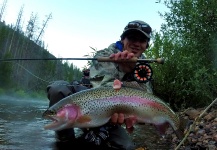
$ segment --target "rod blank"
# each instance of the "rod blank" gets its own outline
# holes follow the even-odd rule
[[[29,60],[33,61],[46,60],[50,61],[51,60],[97,60],[99,62],[128,62],[130,63],[135,62],[133,63],[138,62],[142,62],[151,63],[155,62],[161,64],[165,63],[164,62],[164,58],[150,59],[139,59],[135,57],[130,59],[123,59],[125,60],[121,59],[115,60],[108,57],[101,57],[97,58],[14,58],[0,59],[0,62],[18,61],[25,61]]]

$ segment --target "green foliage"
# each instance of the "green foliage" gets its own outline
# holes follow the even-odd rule
[[[11,79],[12,71],[13,67],[12,69],[12,63],[10,62],[5,62],[7,63],[1,62],[0,63],[0,71],[1,69],[0,74],[0,86],[4,88],[7,88],[13,85],[11,84],[13,83]],[[12,54],[8,53],[2,58],[9,58],[11,55]]]
[[[0,47],[2,47],[3,46],[6,41],[7,43],[7,37],[9,33],[8,27],[4,25],[0,25]],[[3,50],[4,49],[0,50],[3,51]]]
[[[97,49],[92,47],[90,47],[93,51],[90,53],[84,56],[85,57],[89,58],[93,58],[95,55],[97,51]],[[89,60],[87,64],[87,66],[86,68],[82,68],[84,69],[88,68],[90,66],[91,66],[92,61]]]
[[[5,93],[3,89],[1,87],[0,89],[0,95],[4,95]]]
[[[23,98],[27,99],[25,98],[30,99],[47,99],[47,95],[45,91],[46,90],[41,90],[30,92],[22,89],[18,89],[10,88],[11,89],[0,88],[0,96],[6,96],[20,98],[25,99]]]
[[[82,73],[80,69],[67,62],[63,63],[62,61],[57,60],[53,61],[41,60],[39,61],[18,61],[4,62],[0,62],[0,86],[6,90],[13,88],[15,89],[24,90],[27,94],[29,93],[46,90],[46,86],[52,81],[59,80],[65,80],[70,82],[73,80],[78,80],[82,77]],[[51,54],[47,50],[40,46],[32,40],[25,36],[23,31],[18,30],[14,31],[15,28],[7,26],[4,23],[0,22],[0,59],[9,58],[51,58],[56,58]]]
[[[32,93],[28,94],[31,98],[38,99],[47,99],[47,93],[44,92],[46,91],[33,91],[35,92],[30,92]]]
[[[15,94],[16,96],[21,97],[27,97],[27,93],[23,90],[19,89],[21,90],[17,90]]]
[[[161,66],[157,65],[153,65],[154,75],[154,92],[165,100],[169,102],[174,108],[179,109],[182,107],[190,107],[188,106],[200,107],[209,104],[217,95],[217,82],[216,78],[217,72],[216,62],[217,58],[215,54],[216,52],[216,44],[217,38],[216,34],[217,28],[217,3],[213,0],[207,0],[201,1],[191,0],[175,1],[171,0],[169,1],[165,1],[165,4],[171,11],[160,15],[165,19],[166,23],[162,25],[160,33],[155,33],[153,38],[154,40],[154,44],[147,53],[147,57],[161,57],[165,58],[165,64]]]

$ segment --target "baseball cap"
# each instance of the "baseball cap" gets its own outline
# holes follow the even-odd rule
[[[140,32],[144,35],[149,39],[150,39],[150,35],[152,31],[152,27],[151,29],[150,25],[143,21],[139,20],[136,20],[129,22],[124,29],[124,30],[121,36],[121,39],[125,38],[128,34],[135,32]]]

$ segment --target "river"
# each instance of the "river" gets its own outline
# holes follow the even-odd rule
[[[44,130],[43,126],[49,122],[41,117],[42,113],[47,109],[48,104],[48,100],[24,99],[18,99],[4,96],[0,96],[0,150],[54,150],[61,149],[56,147],[56,141],[54,131],[48,130]],[[147,147],[148,150],[169,150],[169,144],[159,136],[157,132],[152,126],[148,125],[135,125],[135,131],[131,134],[132,138],[139,146],[143,147]],[[80,129],[75,129],[77,135],[81,133]],[[74,147],[71,149],[75,149]]]

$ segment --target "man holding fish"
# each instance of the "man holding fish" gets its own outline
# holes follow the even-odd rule
[[[152,30],[149,24],[143,21],[139,20],[135,20],[128,23],[124,29],[123,33],[120,35],[121,39],[115,43],[111,44],[109,47],[99,51],[97,51],[94,57],[96,58],[103,57],[108,57],[114,60],[123,60],[123,62],[119,61],[115,62],[98,62],[97,60],[93,60],[90,67],[90,81],[93,87],[93,88],[110,87],[112,88],[115,83],[115,90],[117,86],[122,90],[120,82],[115,82],[119,80],[122,82],[135,82],[134,78],[133,73],[136,63],[128,63],[124,60],[130,59],[135,57],[138,58],[144,58],[143,53],[149,46],[150,36]],[[131,129],[132,125],[140,118],[137,116],[133,116],[128,118],[124,115],[131,113],[127,112],[126,113],[120,108],[117,109],[121,110],[113,113],[109,119],[109,122],[104,125],[94,127],[92,120],[95,120],[88,115],[89,112],[82,116],[82,112],[76,113],[76,116],[70,116],[74,119],[80,115],[81,117],[76,120],[85,133],[80,138],[85,142],[93,144],[91,145],[96,145],[96,147],[103,145],[108,148],[115,149],[123,149],[128,150],[135,149],[135,144],[131,140],[126,131],[121,125],[125,123],[127,125],[127,129]],[[57,81],[48,86],[47,90],[50,103],[50,108],[52,106],[59,101],[63,98],[75,93],[75,95],[81,91],[89,91],[86,87],[75,85],[71,85],[65,81]],[[51,126],[44,127],[56,131],[57,138],[62,141],[73,140],[75,137],[73,128],[68,128],[69,124],[68,123],[66,128],[63,124],[60,128],[58,124]],[[139,91],[143,90],[143,93],[152,93],[151,83],[149,81],[145,83],[138,83]],[[64,110],[59,111],[59,117],[61,118],[65,111],[72,113],[71,108],[77,109],[77,105],[72,105],[68,104],[64,106]],[[82,123],[86,123],[87,121],[91,124],[92,128],[85,129]],[[164,108],[160,102],[155,105],[154,102],[150,106],[157,105],[164,110],[169,109],[168,107]],[[51,110],[48,112],[46,112],[42,115],[46,118],[52,118],[47,114],[51,114]],[[126,103],[132,103],[127,100],[122,100]],[[94,105],[92,109],[97,109]],[[105,106],[104,111],[107,110]],[[57,109],[55,107],[52,111]],[[153,117],[151,115],[147,117]],[[175,120],[172,124],[177,120],[173,119]],[[63,103],[65,103],[63,99]]]

